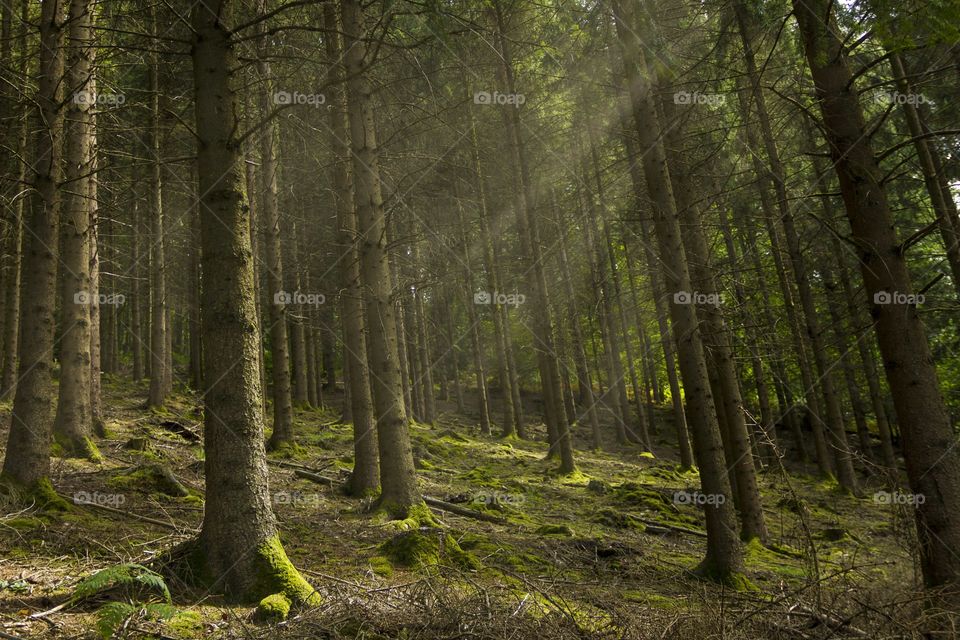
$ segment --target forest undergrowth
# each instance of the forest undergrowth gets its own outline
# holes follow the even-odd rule
[[[732,638],[924,638],[932,617],[956,621],[953,612],[924,610],[920,603],[910,507],[885,498],[882,477],[863,478],[863,497],[853,497],[792,462],[788,478],[775,460],[759,477],[771,538],[766,546],[753,542],[746,549],[747,588],[736,591],[702,581],[691,574],[706,545],[697,473],[680,471],[672,433],[660,431],[652,454],[607,442],[602,451],[589,451],[587,428],[574,428],[579,471],[558,476],[542,442],[480,436],[473,416],[458,414],[453,403],[443,402],[436,426],[411,425],[414,455],[423,493],[431,501],[440,528],[406,530],[369,514],[370,501],[347,497],[341,489],[352,465],[352,427],[338,420],[342,395],[330,394],[327,410],[297,411],[298,445],[269,457],[271,497],[286,553],[321,595],[321,604],[272,623],[269,609],[239,606],[166,575],[170,598],[144,586],[143,575],[163,574],[163,554],[200,530],[204,497],[201,409],[192,395],[176,395],[163,411],[146,411],[138,385],[109,381],[104,388],[108,438],[100,442],[101,461],[56,458],[51,478],[69,508],[13,510],[7,501],[0,516],[0,638]],[[142,566],[135,591],[120,580],[81,598],[77,587],[99,572]],[[0,405],[0,424],[8,425],[9,405]],[[669,430],[670,414],[663,408],[660,423]],[[542,425],[529,425],[535,437]]]

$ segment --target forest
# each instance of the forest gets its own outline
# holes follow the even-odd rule
[[[0,0],[0,639],[369,639],[946,640],[960,637],[960,6],[946,0]]]

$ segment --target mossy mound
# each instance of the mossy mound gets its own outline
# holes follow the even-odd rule
[[[110,486],[118,489],[141,490],[150,493],[157,493],[174,497],[185,497],[190,495],[190,491],[178,481],[170,469],[162,464],[150,464],[130,469],[112,478],[107,482]]]
[[[261,599],[253,614],[253,619],[258,622],[279,622],[285,620],[288,616],[292,604],[289,598],[282,593],[274,593]]]
[[[644,531],[646,527],[637,517],[631,514],[611,508],[602,508],[593,518],[594,522],[611,528],[622,529],[631,529],[640,531]]]
[[[481,568],[481,563],[470,553],[462,549],[453,536],[433,528],[423,528],[416,530],[403,532],[384,542],[380,547],[381,555],[397,566],[415,568],[437,565],[443,562],[466,569],[475,570]]]
[[[389,577],[393,575],[394,571],[393,566],[388,558],[379,555],[371,557],[368,561],[369,566],[373,573],[382,577]]]
[[[540,535],[551,536],[563,536],[568,537],[573,535],[573,532],[569,526],[564,524],[546,524],[537,528],[535,532]]]

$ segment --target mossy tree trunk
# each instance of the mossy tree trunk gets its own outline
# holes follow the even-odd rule
[[[201,298],[204,358],[205,399],[204,428],[206,504],[199,540],[199,554],[203,567],[202,574],[232,600],[250,602],[280,592],[296,603],[316,601],[314,591],[291,565],[279,541],[269,494],[258,361],[260,345],[254,300],[253,263],[237,118],[238,104],[231,71],[238,68],[229,31],[230,3],[225,0],[202,0],[193,8],[191,22],[194,34],[192,50],[198,144],[198,167],[200,202],[203,289]]]

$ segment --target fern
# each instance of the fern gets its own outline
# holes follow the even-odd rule
[[[125,563],[106,568],[90,576],[77,585],[71,600],[73,603],[117,588],[133,591],[139,591],[143,589],[154,592],[162,596],[164,602],[171,603],[171,598],[169,589],[160,575],[139,564]]]
[[[130,604],[125,602],[109,602],[100,608],[97,612],[96,628],[101,637],[106,640],[112,637],[114,633],[129,617],[137,612],[137,608]]]

